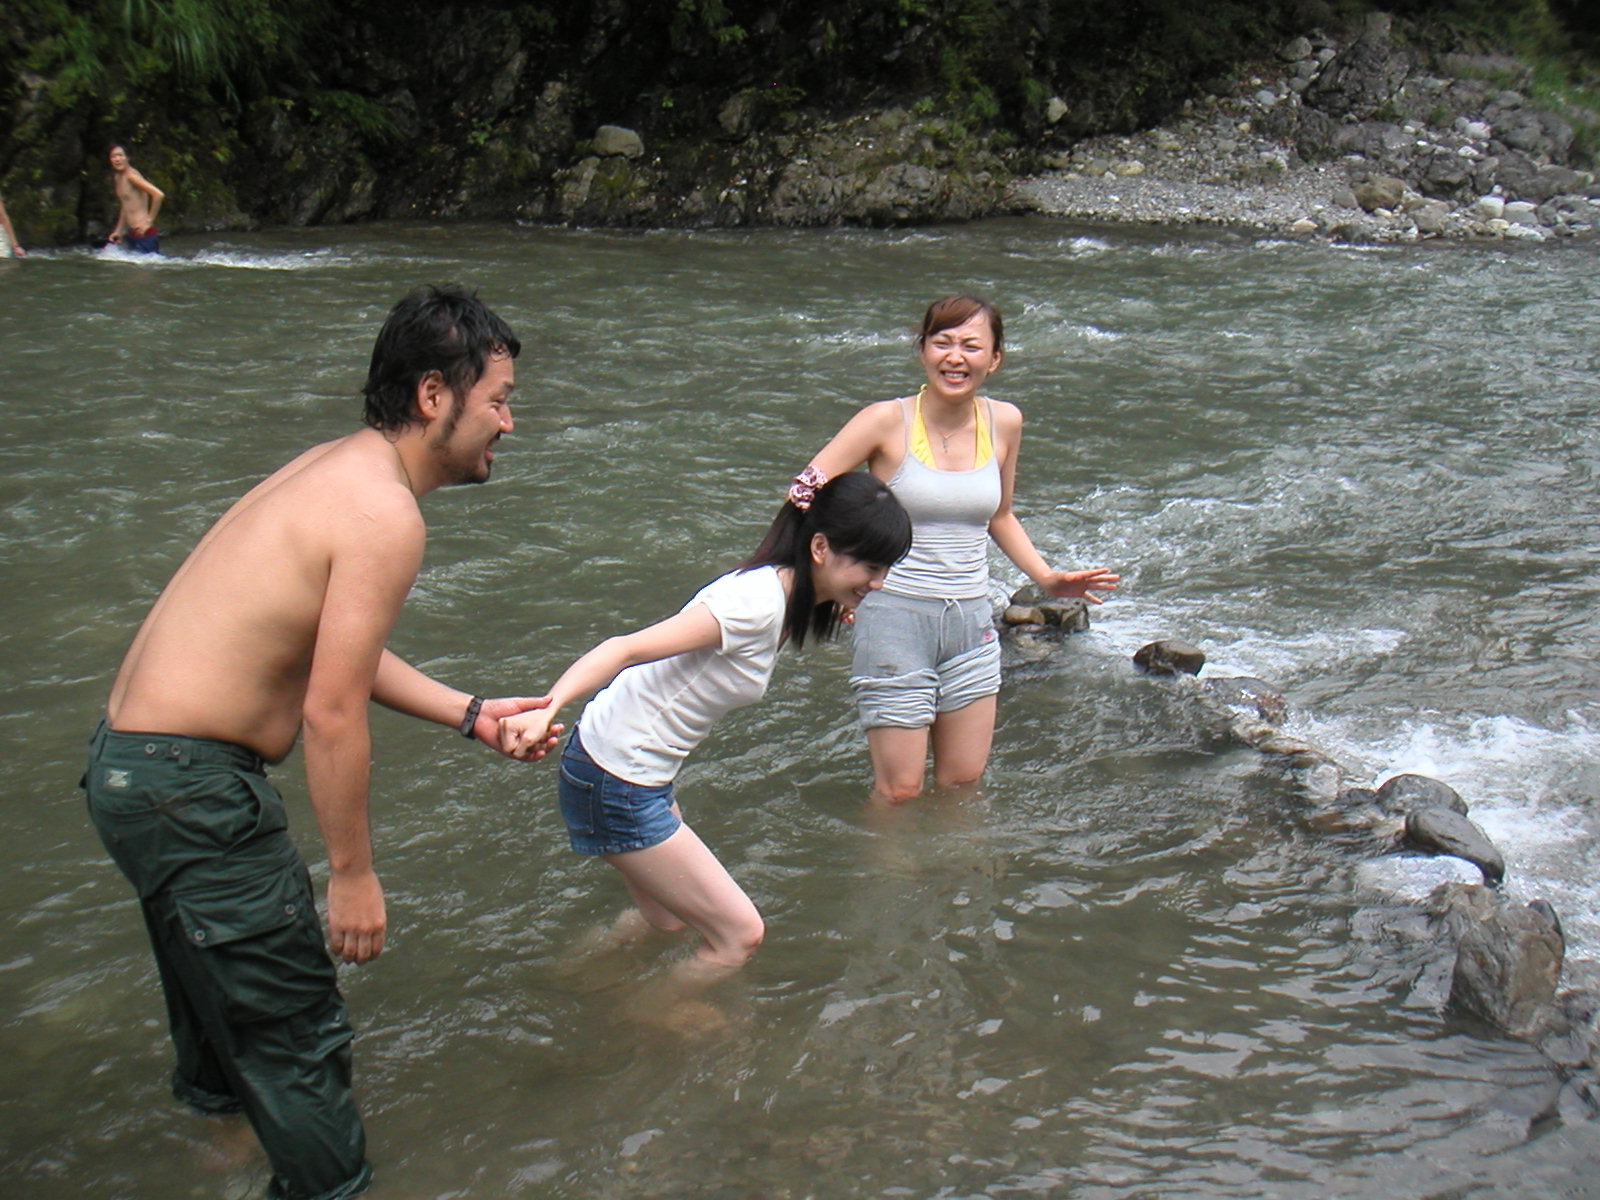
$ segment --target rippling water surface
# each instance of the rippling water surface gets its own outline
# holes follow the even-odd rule
[[[61,251],[1,265],[0,573],[6,939],[0,957],[0,1189],[17,1198],[253,1196],[266,1176],[249,1134],[184,1114],[169,1100],[162,1004],[135,907],[81,815],[80,750],[134,626],[196,537],[249,484],[308,443],[351,430],[371,339],[391,302],[415,282],[458,279],[477,287],[522,335],[516,427],[489,486],[434,494],[428,560],[393,644],[431,672],[480,692],[537,691],[594,639],[660,617],[754,545],[796,467],[862,402],[908,391],[917,378],[906,331],[935,294],[976,288],[1005,308],[1010,352],[992,390],[1026,412],[1019,509],[1050,559],[1122,570],[1123,592],[1057,654],[1010,663],[995,760],[980,797],[931,799],[890,820],[866,809],[867,762],[844,689],[844,647],[786,657],[765,703],[727,719],[681,778],[684,812],[767,914],[769,940],[749,967],[686,1013],[664,1003],[656,976],[682,942],[586,956],[584,942],[622,908],[615,875],[564,848],[548,765],[511,765],[444,732],[378,714],[374,836],[394,933],[384,957],[343,977],[358,1030],[358,1080],[383,1197],[1293,1197],[1593,1195],[1600,1132],[1549,1059],[1442,1012],[1450,964],[1415,907],[1436,883],[1477,875],[1456,861],[1360,857],[1314,833],[1296,782],[1253,753],[1206,743],[1170,689],[1133,675],[1128,656],[1156,635],[1202,645],[1215,672],[1271,679],[1293,702],[1292,731],[1328,749],[1357,784],[1416,769],[1454,784],[1507,856],[1513,897],[1550,899],[1566,923],[1569,983],[1600,985],[1600,703],[1597,280],[1593,247],[1374,250],[1002,222],[911,233],[637,234],[414,226],[185,239],[156,262]],[[321,859],[296,759],[278,772],[309,858]]]

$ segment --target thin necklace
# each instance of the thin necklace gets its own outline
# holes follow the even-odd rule
[[[943,452],[948,453],[949,447],[949,438],[963,431],[966,427],[966,421],[964,418],[960,425],[949,433],[938,432],[941,438]],[[919,389],[919,404],[922,396],[926,389],[926,385]],[[924,427],[927,423],[926,418],[924,416]]]

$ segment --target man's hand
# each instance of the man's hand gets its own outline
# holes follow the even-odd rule
[[[383,951],[386,928],[386,913],[383,892],[376,874],[370,870],[331,874],[327,890],[328,919],[330,942],[333,953],[347,962],[366,963]]]
[[[473,728],[474,737],[485,744],[513,757],[525,758],[530,756],[524,753],[513,754],[506,746],[502,728],[502,719],[547,707],[551,701],[548,696],[535,697],[506,697],[484,700]],[[556,726],[540,753],[532,757],[542,757],[543,753],[553,748],[563,727]]]
[[[1082,597],[1096,604],[1103,603],[1103,599],[1094,593],[1101,591],[1109,592],[1117,586],[1120,576],[1103,567],[1073,572],[1053,572],[1039,583],[1042,588],[1056,598]]]
[[[540,711],[529,711],[499,721],[499,749],[509,756],[523,760],[535,760],[543,757],[556,746],[564,726],[551,724],[552,714]]]

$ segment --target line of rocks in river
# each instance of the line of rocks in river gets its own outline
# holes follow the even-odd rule
[[[1283,234],[1320,235],[1354,242],[1407,242],[1436,237],[1542,240],[1593,233],[1600,228],[1600,187],[1593,173],[1572,168],[1575,132],[1566,117],[1537,108],[1524,93],[1529,69],[1506,57],[1452,55],[1428,63],[1393,41],[1387,16],[1375,15],[1348,46],[1321,35],[1296,38],[1284,47],[1275,69],[1188,105],[1172,123],[1134,135],[1089,138],[1055,157],[1055,170],[1014,182],[1010,196],[1023,209],[1091,220],[1173,224],[1208,224]],[[1051,110],[1059,119],[1070,110],[1058,99]]]
[[[1179,640],[1160,640],[1140,648],[1132,657],[1137,670],[1165,682],[1185,708],[1196,738],[1206,744],[1247,746],[1290,769],[1309,805],[1309,826],[1363,853],[1451,855],[1472,863],[1482,874],[1482,884],[1448,883],[1434,890],[1427,906],[1434,935],[1455,946],[1448,1004],[1536,1047],[1556,1065],[1568,1083],[1562,1094],[1576,1115],[1600,1116],[1600,996],[1582,989],[1560,990],[1566,946],[1558,915],[1545,900],[1517,905],[1499,891],[1507,873],[1504,855],[1470,818],[1467,802],[1450,786],[1426,776],[1398,773],[1374,788],[1349,784],[1345,770],[1325,751],[1282,730],[1291,712],[1285,697],[1270,685],[1252,677],[1199,677],[1206,660],[1203,651]],[[1029,586],[1014,594],[999,621],[1012,652],[1035,658],[1048,656],[1063,637],[1090,627],[1086,600],[1056,600]]]

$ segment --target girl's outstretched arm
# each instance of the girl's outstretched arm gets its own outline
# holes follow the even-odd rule
[[[551,734],[559,734],[565,726],[551,726],[553,718],[563,706],[603,688],[627,667],[722,645],[722,628],[706,604],[700,603],[640,631],[607,639],[573,662],[550,689],[550,702],[547,708],[517,714],[500,720],[500,749],[510,756],[527,759],[540,759],[548,750]]]

